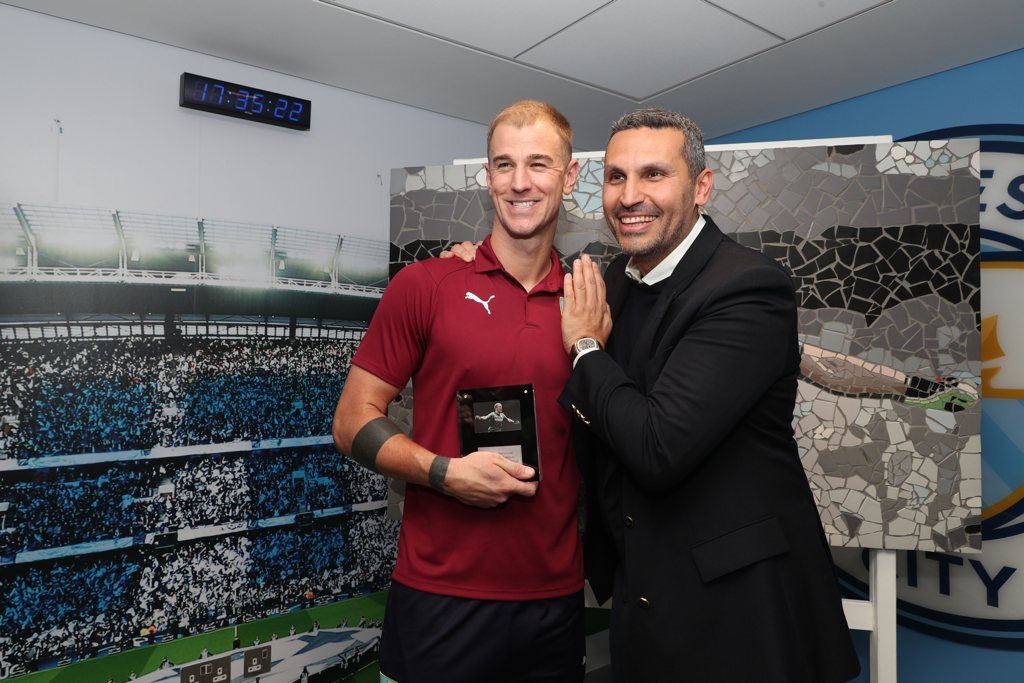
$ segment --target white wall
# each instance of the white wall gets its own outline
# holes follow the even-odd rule
[[[0,201],[97,207],[265,223],[388,240],[388,174],[392,167],[444,163],[456,158],[484,156],[486,127],[328,86],[0,4]],[[302,132],[185,109],[178,106],[179,78],[184,70],[312,100],[312,130]]]

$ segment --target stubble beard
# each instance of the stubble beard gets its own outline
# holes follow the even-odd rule
[[[621,236],[613,225],[609,225],[612,232],[616,237],[622,252],[631,258],[642,259],[659,255],[665,256],[686,238],[684,225],[681,221],[675,225],[668,234],[663,235],[661,239],[655,239],[647,243],[643,242],[642,238],[638,240]]]

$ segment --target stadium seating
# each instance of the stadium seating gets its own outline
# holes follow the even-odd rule
[[[109,339],[74,338],[0,342],[0,376],[12,378],[0,402],[3,414],[15,417],[19,428],[6,439],[6,456],[21,459],[41,456],[120,451],[329,434],[332,412],[356,343],[347,341],[247,337],[236,339],[185,337],[172,342],[164,338],[130,337]]]

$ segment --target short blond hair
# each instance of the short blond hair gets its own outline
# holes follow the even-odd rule
[[[571,125],[566,117],[559,111],[549,104],[536,100],[520,100],[509,105],[497,113],[490,123],[487,135],[487,153],[490,158],[490,146],[494,131],[499,124],[507,124],[520,128],[533,124],[539,120],[544,120],[552,124],[561,141],[564,143],[566,160],[571,158],[573,137]]]

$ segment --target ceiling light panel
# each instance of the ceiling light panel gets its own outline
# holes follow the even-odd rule
[[[780,43],[773,35],[700,0],[618,0],[520,56],[520,61],[620,93],[636,100],[642,100],[663,90]]]
[[[317,0],[369,15],[419,31],[496,54],[511,58],[606,4],[610,0],[517,0],[513,3],[472,0],[446,0],[442,2],[410,2],[406,0]]]
[[[799,0],[708,0],[709,4],[716,5],[786,39],[791,39],[837,22],[874,7],[886,4],[894,0]]]

